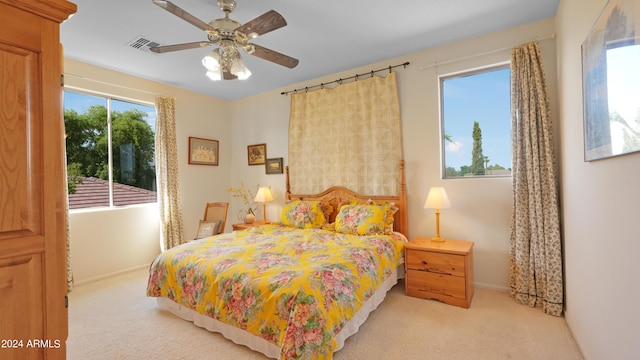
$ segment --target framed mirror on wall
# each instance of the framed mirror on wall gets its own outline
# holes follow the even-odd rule
[[[640,4],[640,0],[610,0],[605,7],[582,45],[583,98],[584,116],[584,158],[586,162],[640,151],[640,65]]]

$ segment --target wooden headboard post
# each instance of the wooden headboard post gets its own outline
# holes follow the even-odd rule
[[[402,212],[398,211],[398,213],[394,221],[397,221],[401,223],[399,227],[405,230],[399,232],[402,232],[409,239],[408,228],[408,204],[406,188],[405,168],[405,164],[404,160],[400,160],[400,194],[399,194]]]
[[[403,234],[408,238],[408,216],[407,211],[408,207],[407,200],[405,170],[404,160],[401,160],[399,165],[400,173],[400,187],[398,195],[369,195],[356,193],[344,187],[338,186],[334,186],[318,194],[292,194],[290,188],[289,167],[285,166],[286,178],[286,189],[285,198],[287,202],[293,200],[316,200],[329,201],[334,208],[334,212],[331,217],[330,221],[333,222],[341,204],[345,203],[351,200],[355,200],[359,203],[365,203],[369,200],[388,202],[393,202],[399,208],[394,217],[394,230]]]
[[[286,200],[288,201],[290,200],[288,196],[291,192],[290,191],[290,180],[289,169],[288,164],[285,168],[286,176],[286,192],[287,196]]]

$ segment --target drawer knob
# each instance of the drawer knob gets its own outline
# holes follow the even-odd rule
[[[422,263],[423,265],[427,265],[429,263],[425,260],[423,260]]]

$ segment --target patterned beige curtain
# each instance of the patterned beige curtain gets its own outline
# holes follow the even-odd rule
[[[164,250],[171,248],[185,242],[183,234],[183,224],[180,203],[177,148],[175,118],[175,102],[173,98],[167,97],[156,97],[157,119],[155,141],[155,157],[159,207],[161,218],[161,229],[162,241]]]
[[[561,316],[563,309],[563,284],[558,192],[551,122],[546,84],[539,47],[537,43],[533,42],[516,47],[512,51],[511,61],[513,161],[513,192],[514,204],[511,223],[510,248],[510,294],[517,302],[534,307],[542,307],[546,314]]]
[[[65,192],[66,214],[65,218],[66,234],[66,269],[67,291],[69,292],[73,289],[74,283],[73,273],[72,268],[72,262],[70,242],[70,221],[68,197],[68,186],[67,184],[68,180],[66,162],[66,153],[65,156],[65,186],[66,184]]]
[[[377,195],[395,195],[399,193],[398,165],[402,157],[400,116],[397,86],[395,73],[391,72],[384,78],[374,76],[364,80],[359,80],[330,89],[326,88],[314,91],[293,94],[291,100],[289,135],[289,165],[291,192],[301,194],[312,194],[321,192],[331,186],[340,185],[362,194]]]

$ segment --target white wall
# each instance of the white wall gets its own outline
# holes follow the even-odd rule
[[[502,290],[507,290],[509,265],[508,244],[512,202],[511,178],[440,180],[440,165],[438,75],[509,61],[511,47],[538,38],[545,38],[554,32],[554,19],[550,19],[494,33],[465,41],[420,52],[279,89],[232,102],[231,110],[233,149],[231,183],[236,185],[243,180],[247,186],[270,185],[275,189],[276,201],[267,207],[270,219],[276,219],[284,202],[285,179],[283,175],[265,175],[263,167],[247,166],[246,145],[266,142],[268,157],[283,157],[287,164],[288,126],[290,97],[279,94],[283,91],[314,85],[409,61],[411,66],[397,70],[403,138],[403,147],[408,188],[410,236],[432,236],[435,232],[435,219],[433,211],[422,208],[430,186],[444,186],[454,206],[441,212],[441,235],[445,237],[475,241],[475,281],[477,286]],[[550,91],[552,115],[556,114],[555,40],[541,40],[542,53]],[[237,202],[233,203],[230,214],[234,214],[240,209]]]
[[[93,209],[75,210],[70,214],[70,224],[72,268],[76,285],[108,276],[142,267],[148,267],[151,262],[159,253],[159,220],[157,204],[146,204],[127,207],[97,210]]]
[[[581,45],[608,0],[561,0],[556,19],[558,38],[558,50],[560,117],[562,197],[564,226],[564,243],[566,284],[566,319],[586,359],[640,359],[640,312],[638,308],[640,301],[640,274],[637,256],[640,252],[640,235],[637,218],[640,213],[640,191],[638,186],[640,177],[640,154],[636,153],[604,160],[583,162],[583,127],[581,61]]]
[[[85,89],[122,98],[143,101],[153,105],[156,95],[175,97],[180,183],[185,238],[194,238],[197,231],[198,220],[202,218],[206,201],[229,201],[230,197],[226,190],[228,185],[231,165],[231,140],[228,102],[188,91],[68,59],[65,59],[65,85],[69,88]],[[157,205],[146,205],[100,211],[72,210],[70,214],[70,238],[73,270],[76,285],[131,269],[148,266],[155,256],[160,253],[159,211]],[[219,140],[219,166],[188,165],[188,136],[200,137]]]

